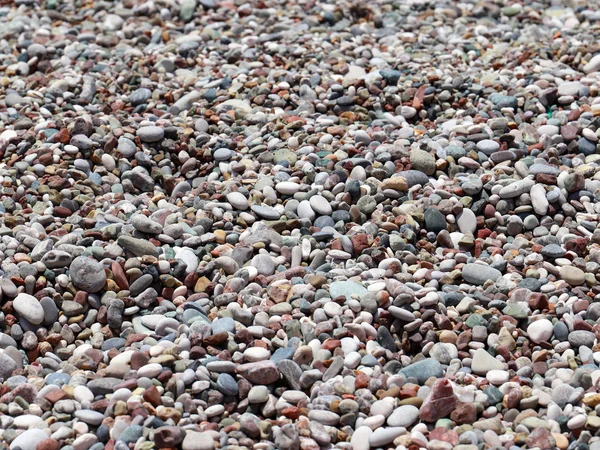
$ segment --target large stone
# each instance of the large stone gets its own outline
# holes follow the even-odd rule
[[[123,235],[118,238],[117,243],[126,250],[134,255],[139,257],[148,255],[158,257],[158,249],[151,242],[141,239],[135,238],[131,236],[127,235]]]
[[[410,158],[411,168],[418,171],[422,172],[427,175],[434,175],[436,168],[435,159],[433,155],[423,150],[415,149],[410,152]]]
[[[447,222],[445,216],[436,208],[431,207],[426,209],[424,214],[425,226],[426,230],[430,232],[438,233],[443,230],[447,229]]]
[[[527,331],[528,336],[531,341],[537,344],[544,342],[548,342],[552,335],[554,330],[552,322],[546,319],[541,319],[533,322],[528,326]]]
[[[367,293],[367,289],[359,283],[351,281],[338,281],[331,284],[329,290],[331,298],[335,298],[344,295],[348,301],[351,299],[353,294],[360,298]]]
[[[425,359],[411,364],[408,366],[400,370],[400,373],[409,378],[415,378],[419,384],[422,384],[431,377],[440,378],[443,374],[443,368],[439,361],[432,359]]]
[[[182,450],[213,450],[215,445],[213,438],[207,433],[192,431],[188,431],[181,445]]]
[[[0,353],[0,379],[5,380],[9,378],[15,370],[17,370],[18,366],[14,359],[4,352],[4,351]]]
[[[413,405],[401,405],[393,411],[391,415],[388,417],[387,422],[388,425],[394,427],[408,427],[412,425],[419,417],[419,408]]]
[[[600,54],[596,54],[598,55],[593,56],[587,64],[583,67],[583,71],[586,73],[590,73],[600,71]]]
[[[144,126],[137,130],[136,134],[142,142],[152,143],[157,142],[163,139],[164,135],[164,129],[160,127],[156,126]]]
[[[449,415],[455,408],[458,400],[455,394],[454,394],[452,385],[447,378],[443,378],[435,382],[428,397],[425,400],[420,410],[420,419],[426,422],[434,422]]]
[[[275,364],[271,361],[259,361],[250,363],[242,364],[238,367],[238,374],[247,379],[250,383],[255,384],[265,385],[273,383],[279,380],[279,372]]]
[[[560,278],[566,282],[573,286],[578,286],[583,284],[585,280],[585,273],[580,269],[576,267],[572,266],[563,266],[560,270]]]
[[[462,275],[464,280],[469,283],[476,285],[483,285],[487,280],[495,281],[499,279],[502,275],[500,271],[489,266],[473,263],[469,263],[464,266],[462,270]]]
[[[37,428],[33,428],[23,432],[12,441],[10,445],[10,450],[36,450],[37,444],[45,440],[49,437],[43,430]]]
[[[69,273],[74,286],[79,289],[89,293],[96,293],[103,289],[106,283],[106,275],[103,266],[97,261],[89,257],[83,256],[79,256],[73,260],[69,268]]]
[[[489,354],[486,350],[480,348],[475,351],[472,361],[471,365],[471,369],[475,374],[484,376],[491,370],[504,370],[504,364],[500,361]]]
[[[35,325],[41,324],[44,320],[44,309],[38,300],[33,296],[25,293],[21,293],[13,300],[13,307],[18,314],[29,322]]]

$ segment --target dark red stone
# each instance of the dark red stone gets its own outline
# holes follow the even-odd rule
[[[433,386],[429,395],[425,400],[420,411],[420,419],[428,422],[434,422],[449,415],[455,408],[458,400],[454,392],[450,381],[446,378],[443,378],[436,381]]]

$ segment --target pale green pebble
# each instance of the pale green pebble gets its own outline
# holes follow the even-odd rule
[[[154,442],[148,441],[146,441],[141,444],[135,446],[140,450],[152,450],[156,447],[155,446]]]
[[[294,166],[297,161],[297,155],[292,150],[285,148],[278,150],[274,152],[273,157],[274,163],[278,164],[284,161],[288,161],[290,166]]]
[[[453,422],[449,419],[447,419],[443,418],[445,419],[440,419],[436,422],[435,427],[436,428],[441,428],[452,429],[453,427]]]
[[[547,422],[547,421],[540,419],[536,417],[528,417],[526,418],[520,422],[520,424],[526,427],[530,430],[534,430],[538,428],[544,428],[550,430],[550,426]]]
[[[104,248],[100,247],[91,247],[91,252],[95,259],[100,260],[104,258],[105,252]]]
[[[193,236],[197,236],[198,233],[194,230],[186,223],[182,222],[181,224],[185,233],[187,233]]]
[[[180,373],[185,371],[187,368],[188,363],[184,360],[179,360],[174,362],[174,370],[176,373]]]
[[[588,286],[594,286],[598,283],[594,274],[590,273],[585,273],[585,281]]]
[[[119,228],[116,224],[114,225],[109,225],[105,227],[102,231],[107,234],[107,236],[111,239],[115,239],[119,236],[120,232],[120,226]]]
[[[471,205],[473,200],[472,197],[466,196],[465,196],[461,198],[460,201],[463,205],[463,206],[468,207]]]
[[[297,236],[282,236],[283,245],[289,247],[291,247],[297,245],[299,241],[299,237]]]

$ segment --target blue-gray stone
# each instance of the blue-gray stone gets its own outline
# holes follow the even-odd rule
[[[380,74],[385,81],[389,84],[396,85],[399,80],[401,76],[401,72],[396,70],[380,70]]]
[[[470,263],[465,265],[462,270],[462,275],[465,281],[472,284],[477,285],[483,285],[487,280],[491,280],[495,282],[502,275],[500,271],[492,267],[474,263]]]
[[[68,374],[64,373],[54,373],[47,375],[45,379],[46,385],[53,385],[62,386],[68,384],[71,378],[72,377]]]
[[[140,104],[144,103],[152,96],[152,92],[150,89],[146,88],[139,88],[132,92],[130,96],[130,100],[132,104],[132,105],[136,106]]]
[[[491,102],[496,106],[500,108],[511,108],[516,109],[518,105],[518,101],[517,97],[505,95],[497,93],[493,93],[488,97]]]
[[[564,342],[568,340],[569,335],[569,331],[568,326],[563,322],[559,321],[555,323],[553,328],[554,338],[562,342]]]
[[[335,222],[332,217],[328,216],[319,216],[314,222],[314,226],[317,228],[323,228],[327,226],[333,227],[335,224]]]
[[[94,184],[97,185],[101,185],[102,183],[102,179],[101,175],[95,172],[93,172],[88,176],[88,180]]]
[[[131,425],[123,430],[118,440],[119,440],[127,444],[134,443],[143,435],[143,427],[139,425]]]
[[[100,443],[107,443],[110,438],[110,429],[105,425],[100,425],[96,431],[96,435]]]
[[[424,213],[425,226],[425,230],[433,232],[437,234],[441,231],[446,229],[447,225],[446,219],[444,215],[436,208],[430,207]]]
[[[454,145],[452,145],[445,148],[445,149],[447,156],[451,156],[454,160],[458,160],[462,157],[466,156],[467,153],[465,149],[461,147]]]
[[[405,178],[409,187],[409,188],[414,186],[418,184],[423,186],[429,182],[429,177],[424,173],[420,171],[414,170],[404,171],[399,173],[399,175]]]
[[[546,164],[541,164],[535,163],[537,164],[532,164],[529,168],[529,173],[533,175],[541,174],[545,174],[557,176],[560,174],[560,170],[557,167]]]
[[[351,299],[352,295],[356,295],[361,297],[367,293],[367,289],[360,284],[352,281],[336,281],[330,285],[330,290],[329,290],[331,298],[335,298],[344,295],[348,301]]]
[[[414,363],[400,370],[400,373],[409,378],[415,378],[419,384],[422,384],[431,377],[441,378],[443,374],[443,369],[441,363],[434,359],[429,358]]]
[[[114,337],[116,338],[110,338],[103,342],[102,346],[102,350],[105,351],[112,349],[118,349],[122,348],[125,344],[126,343],[126,339],[118,337]]]
[[[252,205],[251,208],[254,213],[260,218],[267,220],[278,220],[281,216],[279,212],[275,208],[265,205]]]
[[[296,350],[295,348],[285,347],[287,348],[278,348],[272,355],[270,359],[276,364],[285,359],[292,359],[293,356]]]
[[[545,283],[546,282],[539,279],[531,278],[526,278],[522,280],[519,283],[518,287],[528,289],[534,292],[538,292],[540,289]]]
[[[221,318],[214,321],[211,325],[212,334],[216,334],[223,331],[234,333],[235,329],[235,323],[232,318],[224,317],[226,318]]]
[[[367,367],[371,367],[378,366],[379,364],[378,360],[373,355],[367,354],[361,359],[362,360],[360,364]]]
[[[555,244],[550,244],[545,246],[544,246],[541,251],[542,255],[551,258],[559,258],[563,257],[566,253],[566,251],[562,246]]]
[[[583,137],[579,139],[578,144],[578,148],[580,152],[586,156],[588,156],[596,153],[596,143],[593,142]]]
[[[218,377],[216,382],[218,390],[225,395],[230,396],[235,396],[239,393],[238,385],[236,381],[230,374],[226,373],[221,373]]]

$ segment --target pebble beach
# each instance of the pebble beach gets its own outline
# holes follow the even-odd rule
[[[600,450],[600,266],[600,1],[300,0],[17,0],[0,2],[0,450],[423,450]]]

